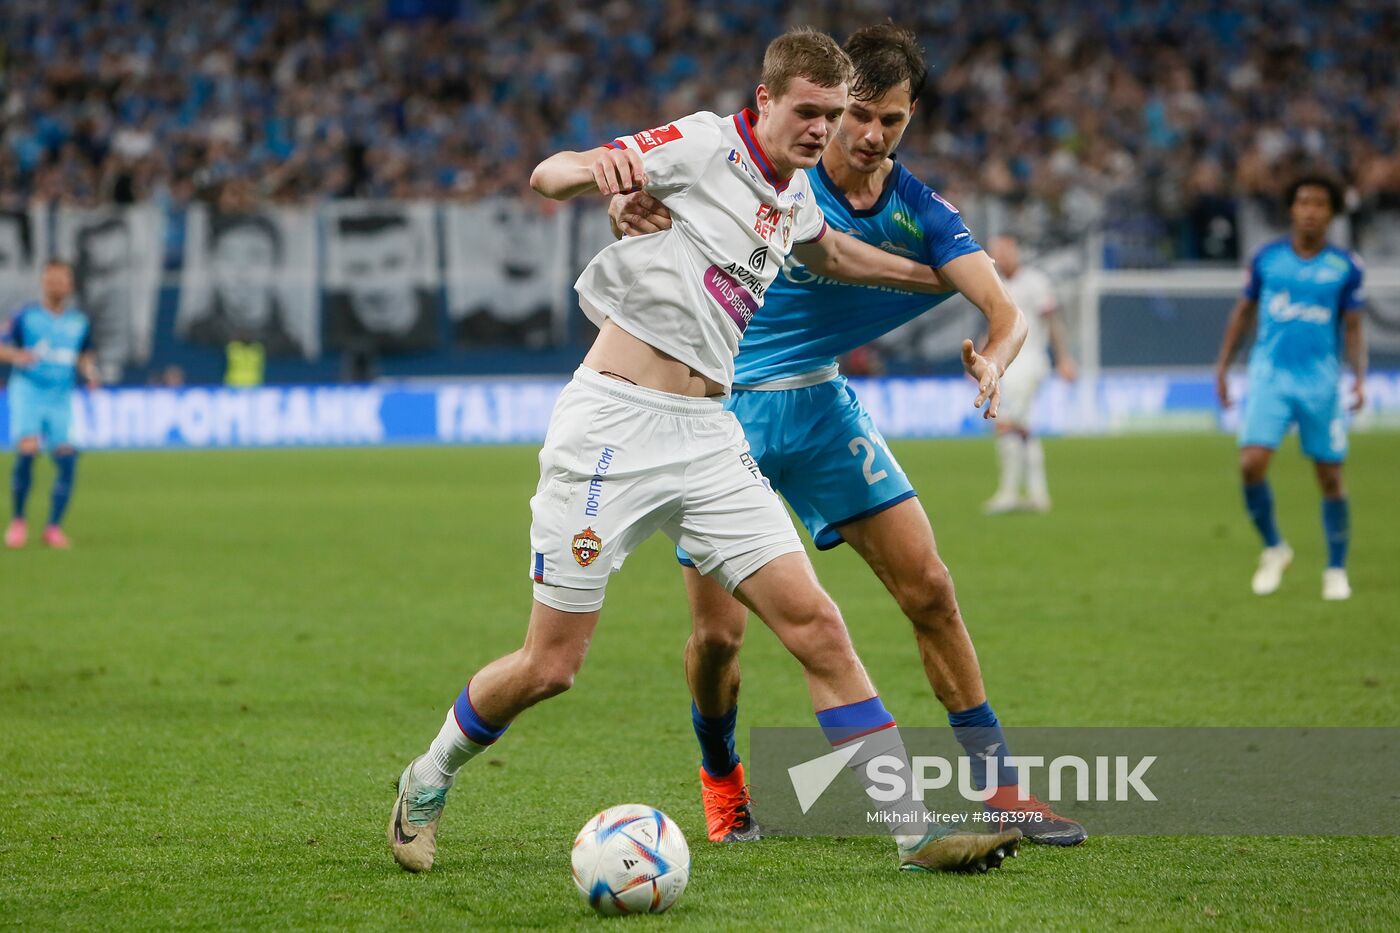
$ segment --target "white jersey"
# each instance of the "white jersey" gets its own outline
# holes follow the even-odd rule
[[[1025,342],[1013,365],[1027,369],[1049,367],[1050,337],[1047,318],[1056,308],[1055,295],[1051,281],[1046,274],[1032,267],[1021,266],[1014,276],[1004,280],[1009,293],[1015,303],[1023,312],[1027,320],[1028,330]]]
[[[646,191],[664,203],[672,215],[672,229],[655,234],[626,237],[604,248],[585,269],[575,284],[584,312],[596,325],[609,318],[629,333],[690,366],[693,370],[728,388],[733,382],[735,357],[741,337],[795,243],[818,241],[827,227],[804,172],[798,171],[786,182],[780,181],[754,133],[755,114],[747,110],[727,117],[701,111],[664,126],[613,141],[610,146],[639,152],[648,180]]]

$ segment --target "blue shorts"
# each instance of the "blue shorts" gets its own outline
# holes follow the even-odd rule
[[[1273,450],[1280,444],[1292,423],[1297,422],[1303,453],[1312,460],[1327,463],[1339,463],[1345,460],[1348,448],[1346,425],[1340,392],[1335,389],[1319,393],[1308,393],[1251,379],[1248,387],[1239,432],[1239,445],[1264,447]]]
[[[17,443],[23,438],[34,436],[40,437],[45,447],[50,450],[70,443],[71,401],[71,389],[56,390],[37,387],[23,378],[11,378],[7,386],[11,441]]]
[[[806,388],[773,391],[737,390],[725,405],[737,416],[763,474],[786,499],[821,551],[841,545],[840,526],[878,513],[917,494],[844,377],[839,378]],[[678,549],[678,559],[687,564],[686,554]]]

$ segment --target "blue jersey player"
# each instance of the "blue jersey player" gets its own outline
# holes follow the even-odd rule
[[[1356,256],[1327,242],[1326,234],[1333,217],[1342,209],[1343,193],[1340,184],[1326,175],[1307,175],[1290,184],[1286,195],[1292,234],[1263,246],[1251,261],[1247,283],[1229,318],[1217,366],[1217,389],[1222,406],[1230,406],[1227,369],[1244,336],[1257,323],[1257,332],[1248,365],[1248,385],[1239,435],[1241,471],[1246,508],[1265,545],[1251,584],[1256,595],[1275,593],[1294,554],[1277,528],[1267,472],[1273,453],[1291,426],[1297,424],[1303,454],[1313,460],[1322,496],[1322,520],[1327,542],[1328,564],[1323,576],[1322,598],[1332,600],[1349,599],[1351,590],[1345,567],[1349,540],[1349,506],[1342,476],[1348,441],[1340,386],[1342,353],[1355,371],[1355,387],[1350,409],[1363,408],[1367,361],[1362,322],[1362,265]]]
[[[4,538],[8,548],[21,548],[27,540],[25,509],[35,460],[42,446],[49,451],[57,468],[44,540],[51,547],[66,548],[71,545],[60,526],[74,486],[76,451],[70,440],[71,395],[79,373],[94,388],[98,381],[89,317],[68,303],[73,291],[73,272],[67,263],[52,260],[42,269],[40,301],[24,305],[12,316],[0,338],[0,361],[12,367],[7,387],[11,434],[18,450],[12,473],[13,517]]]
[[[876,573],[912,623],[927,677],[972,761],[980,766],[984,755],[1007,756],[1005,738],[986,696],[978,661],[955,597],[954,587],[914,488],[838,368],[835,358],[913,319],[943,300],[891,290],[841,284],[800,266],[787,268],[768,290],[765,305],[746,331],[736,363],[736,383],[730,400],[764,476],[784,495],[821,550],[849,542]],[[859,30],[843,46],[856,68],[852,92],[833,143],[810,173],[816,198],[830,225],[884,249],[931,265],[989,319],[989,339],[981,357],[964,341],[964,365],[1003,372],[1025,338],[1026,324],[988,258],[953,207],[890,157],[907,127],[927,72],[917,40],[905,30],[887,24]],[[703,755],[700,773],[708,836],[713,842],[757,839],[742,767],[734,751],[739,673],[737,654],[745,631],[747,608],[689,566],[685,574],[694,624],[684,660],[693,698],[692,717]],[[1032,842],[1072,846],[1087,837],[1082,826],[1053,813],[1034,799],[1018,800],[1014,770],[1002,766],[993,774],[974,775],[1001,788],[987,806],[993,812],[1023,810],[1016,824]],[[614,201],[612,211],[617,232],[642,234],[663,228],[668,218],[655,202],[635,196]]]

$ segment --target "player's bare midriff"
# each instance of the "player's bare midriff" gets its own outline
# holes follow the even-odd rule
[[[607,376],[659,391],[696,398],[723,395],[724,387],[693,370],[689,365],[667,354],[624,330],[611,320],[605,320],[599,334],[583,361],[583,365]]]

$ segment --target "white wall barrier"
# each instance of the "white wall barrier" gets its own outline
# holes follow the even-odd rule
[[[286,386],[244,389],[190,387],[182,389],[122,388],[73,394],[74,442],[87,449],[126,449],[537,443],[543,439],[554,401],[566,382],[561,378],[392,383],[348,386]],[[1038,429],[1049,434],[1095,434],[1158,430],[1235,430],[1240,406],[1221,412],[1215,402],[1213,378],[1203,373],[1114,374],[1072,384],[1051,379],[1043,388],[1031,418]],[[889,439],[976,436],[990,429],[971,405],[975,392],[971,380],[953,377],[852,379],[853,387]],[[1366,409],[1354,418],[1355,428],[1400,427],[1400,371],[1368,375]],[[9,436],[9,405],[0,405],[0,436]],[[1243,375],[1234,377],[1234,396],[1243,396]]]

